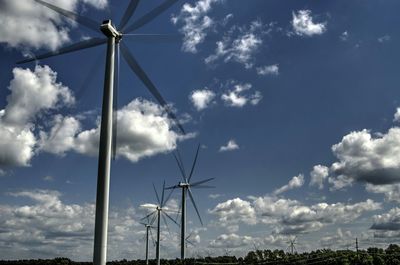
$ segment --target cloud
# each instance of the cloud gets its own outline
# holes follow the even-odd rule
[[[7,103],[6,108],[0,111],[0,133],[3,137],[0,141],[0,148],[3,152],[0,156],[0,167],[21,166],[29,166],[30,160],[34,156],[37,139],[35,135],[35,127],[33,123],[42,115],[48,111],[56,109],[62,106],[69,106],[74,103],[74,98],[69,88],[56,81],[57,73],[53,71],[47,66],[41,66],[37,65],[34,70],[18,68],[13,69],[13,77],[8,88],[12,92],[7,98]]]
[[[387,42],[391,40],[391,36],[387,35],[383,35],[385,36],[382,36],[377,39],[379,43],[383,43]]]
[[[345,41],[347,41],[349,37],[349,35],[348,31],[345,31],[339,36],[340,40]]]
[[[207,15],[211,10],[213,5],[222,2],[222,0],[199,0],[193,5],[186,3],[183,6],[178,16],[173,16],[171,20],[175,25],[182,24],[180,31],[184,36],[182,50],[186,52],[197,53],[197,46],[202,43],[207,35],[207,30],[213,27],[214,23],[213,19]]]
[[[400,108],[396,108],[396,111],[394,115],[393,122],[399,122],[400,120]]]
[[[314,23],[311,14],[311,10],[299,10],[297,13],[293,12],[292,14],[293,18],[291,23],[295,34],[299,35],[300,36],[308,36],[319,35],[323,34],[326,30],[326,22],[320,23]]]
[[[57,77],[57,73],[53,71],[49,66],[41,66],[37,65],[34,70],[18,68],[14,68],[13,71],[14,78],[10,83],[9,89],[12,93],[7,98],[7,105],[4,111],[3,121],[10,124],[17,125],[24,125],[29,121],[31,121],[42,111],[58,107],[57,103],[64,105],[70,105],[74,103],[74,98],[69,88],[64,86],[56,81]]]
[[[274,235],[290,235],[306,233],[317,231],[326,226],[332,224],[350,223],[357,219],[364,213],[381,209],[381,204],[369,199],[368,200],[352,204],[340,203],[342,202],[328,204],[324,202],[310,205],[306,205],[296,200],[266,195],[263,197],[249,197],[249,200],[244,200],[240,198],[231,199],[220,203],[209,212],[217,217],[217,224],[222,227],[227,227],[240,224],[255,225],[261,223],[270,226]]]
[[[277,64],[272,64],[274,65],[270,65],[261,67],[257,67],[256,70],[258,75],[279,75],[279,65]]]
[[[265,27],[260,20],[256,20],[251,23],[249,27],[242,26],[244,27],[233,26],[223,38],[222,40],[216,43],[217,47],[216,48],[215,53],[209,56],[205,59],[205,63],[209,64],[213,63],[222,57],[224,62],[228,62],[232,61],[240,63],[244,65],[246,69],[253,68],[254,55],[257,53],[263,42],[261,37],[268,32]]]
[[[348,230],[346,231],[342,231],[342,229],[338,228],[335,233],[336,234],[323,236],[319,241],[319,245],[325,248],[334,249],[343,249],[348,248],[355,237],[352,233],[352,232]]]
[[[307,206],[298,201],[288,199],[266,196],[257,198],[254,202],[254,207],[257,213],[263,213],[260,222],[267,224],[273,225],[276,233],[283,234],[293,234],[306,233],[319,230],[323,227],[329,224],[348,223],[353,221],[359,217],[365,212],[374,211],[381,208],[381,204],[369,199],[363,202],[353,204],[335,203],[331,204],[325,203],[319,203]]]
[[[243,200],[239,198],[234,199],[230,200],[218,204],[214,209],[208,211],[210,213],[216,215],[218,219],[219,224],[223,226],[228,225],[236,224],[242,222],[248,224],[256,224],[257,220],[254,208],[252,207],[250,202]]]
[[[222,194],[209,194],[208,197],[212,199],[216,199],[224,195]]]
[[[210,242],[209,246],[213,248],[236,248],[243,247],[254,243],[253,238],[250,236],[240,236],[236,234],[232,233],[230,234],[223,234],[219,236],[215,239],[211,241]]]
[[[367,183],[366,186],[366,191],[373,193],[379,194],[383,194],[385,198],[386,201],[393,202],[400,202],[400,184],[395,184],[379,185],[375,185]]]
[[[195,107],[198,111],[202,110],[208,107],[212,102],[216,95],[212,90],[206,89],[202,89],[204,90],[194,90],[189,97]]]
[[[62,107],[71,107],[75,101],[73,94],[67,87],[57,81],[57,74],[50,67],[37,65],[34,70],[18,68],[14,68],[13,73],[14,77],[8,87],[11,93],[7,98],[7,104],[4,109],[0,111],[0,132],[2,136],[0,147],[3,151],[0,156],[0,166],[3,172],[5,167],[20,166],[29,166],[33,156],[41,152],[46,152],[59,155],[65,155],[69,150],[85,155],[96,156],[98,152],[100,126],[99,121],[95,128],[83,130],[80,120],[86,115],[68,116],[54,113]],[[161,107],[149,101],[139,99],[135,99],[118,111],[118,138],[117,155],[134,162],[144,157],[152,156],[156,154],[169,152],[175,148],[178,141],[194,137],[194,134],[180,135],[172,130],[173,125],[166,115]]]
[[[323,189],[324,183],[327,178],[329,174],[329,168],[325,166],[321,165],[315,165],[313,168],[313,169],[310,174],[311,177],[310,186],[317,186],[319,189]]]
[[[239,145],[237,144],[235,140],[232,139],[228,141],[228,142],[225,146],[221,146],[219,150],[220,152],[231,151],[239,149]]]
[[[25,190],[8,194],[26,202],[12,205],[0,204],[0,256],[5,259],[40,258],[53,258],[57,256],[66,256],[72,259],[89,260],[92,252],[93,240],[95,205],[91,203],[76,204],[72,203],[65,203],[60,192],[53,190],[36,190]],[[133,245],[138,250],[140,246],[131,241],[132,235],[138,238],[142,231],[137,222],[138,218],[132,206],[125,209],[113,209],[110,213],[109,239],[110,259],[119,258],[122,253],[132,255],[132,250],[125,252],[120,247],[132,249]],[[118,245],[118,248],[112,247]]]
[[[289,190],[303,186],[304,182],[304,176],[301,174],[297,175],[299,176],[294,176],[289,182],[289,183],[275,190],[274,193],[276,195],[283,193]]]
[[[378,215],[374,215],[373,218],[374,222],[370,229],[374,230],[395,231],[400,231],[400,208],[396,207],[394,208],[393,208],[388,212],[384,214]]]
[[[237,83],[233,81],[229,83],[229,85],[233,85],[233,89],[229,89],[224,93],[221,95],[221,99],[225,102],[226,105],[233,107],[239,107],[239,108],[243,107],[249,103],[253,105],[257,105],[261,100],[262,99],[262,95],[260,91],[255,91],[255,93],[251,94],[247,93],[252,87],[252,85],[248,83],[240,84],[242,83]]]
[[[117,139],[117,155],[125,158],[133,162],[137,162],[141,158],[152,156],[157,154],[170,152],[176,148],[177,141],[186,139],[195,136],[191,133],[183,137],[172,130],[173,125],[160,106],[152,102],[142,99],[134,99],[130,103],[118,110],[117,115],[118,132]],[[67,117],[58,119],[49,134],[42,133],[42,150],[58,154],[63,154],[68,151],[74,151],[81,154],[92,156],[96,156],[98,151],[100,128],[100,123],[97,127],[87,130],[81,131],[79,121],[72,117]]]
[[[355,180],[370,183],[375,185],[379,185],[397,183],[400,181],[400,128],[394,126],[385,134],[381,134],[373,137],[370,132],[365,129],[361,131],[354,131],[343,137],[340,142],[332,146],[332,150],[338,161],[332,164],[331,171],[337,175],[343,180],[346,180],[347,184],[351,184]]]
[[[0,2],[0,43],[5,43],[9,46],[15,48],[29,49],[31,48],[36,49],[45,48],[53,50],[70,41],[69,34],[69,29],[72,24],[70,20],[66,19],[54,11],[33,1],[27,1],[25,2],[9,0],[4,0]],[[64,1],[60,0],[55,0],[51,3],[64,9],[76,12],[80,0],[74,0]],[[96,8],[105,8],[107,5],[107,0],[83,0],[82,3],[91,5]]]

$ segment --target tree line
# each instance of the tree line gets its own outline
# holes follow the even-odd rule
[[[322,249],[309,252],[291,254],[282,250],[259,250],[251,251],[244,257],[226,256],[189,258],[185,260],[185,264],[179,259],[161,259],[161,265],[215,265],[221,264],[230,265],[273,265],[278,264],[287,265],[291,264],[298,265],[312,265],[316,264],[337,265],[400,265],[400,247],[395,244],[391,244],[385,249],[373,247],[363,250],[356,251],[350,250],[338,250]],[[4,260],[0,261],[0,265],[9,265],[13,264],[20,265],[30,264],[41,265],[89,265],[93,262],[76,262],[66,258],[59,257],[54,259],[18,260]],[[146,265],[144,260],[123,260],[107,262],[108,265]],[[156,265],[156,260],[150,260],[149,265]]]

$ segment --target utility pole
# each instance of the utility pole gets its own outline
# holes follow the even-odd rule
[[[359,249],[358,242],[358,238],[356,238],[356,247],[357,261],[359,261]]]

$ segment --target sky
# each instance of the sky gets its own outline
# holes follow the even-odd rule
[[[118,124],[117,157],[112,163],[111,173],[108,259],[144,259],[144,227],[139,222],[151,209],[156,200],[152,184],[160,191],[164,180],[168,186],[177,184],[182,176],[172,154],[179,148],[186,171],[191,168],[198,143],[201,147],[192,181],[212,178],[213,189],[192,189],[204,226],[200,224],[192,204],[188,201],[188,233],[195,247],[188,245],[188,256],[220,255],[227,253],[241,256],[254,249],[286,249],[290,240],[297,236],[297,250],[301,252],[319,248],[354,249],[357,237],[360,248],[383,247],[400,241],[400,96],[398,67],[400,34],[396,27],[400,21],[397,13],[400,3],[394,0],[379,1],[231,0],[181,0],[134,34],[169,34],[173,37],[157,40],[138,40],[132,35],[122,37],[124,42],[174,111],[187,133],[182,135],[126,63],[121,59],[117,109]],[[15,63],[33,55],[55,50],[78,41],[101,36],[32,1],[2,0],[0,4],[0,88],[0,257],[4,259],[69,257],[74,260],[92,260],[99,129],[104,74],[105,45],[20,65]],[[130,1],[94,0],[47,1],[100,22],[110,18],[117,25]],[[179,228],[171,222],[168,229],[162,226],[161,258],[179,257]],[[141,1],[128,25],[159,4],[156,0]],[[180,192],[175,190],[167,205],[170,210],[179,210]]]

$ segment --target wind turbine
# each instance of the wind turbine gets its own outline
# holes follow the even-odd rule
[[[148,217],[146,223],[142,222],[139,223],[143,225],[144,225],[146,229],[146,233],[144,237],[145,237],[146,242],[145,246],[146,246],[145,250],[146,249],[145,255],[146,259],[146,265],[150,264],[149,263],[149,234],[150,234],[154,247],[155,245],[154,238],[151,229],[155,227],[152,226],[152,223],[154,222],[155,216],[152,221],[149,221]]]
[[[115,122],[117,118],[113,115],[114,103],[114,94],[118,89],[118,79],[120,48],[124,58],[132,70],[156,99],[164,108],[170,118],[174,120],[178,128],[184,133],[183,129],[159,92],[122,40],[124,36],[130,36],[135,40],[147,39],[149,35],[143,34],[128,34],[140,28],[150,22],[179,0],[166,0],[161,4],[139,18],[127,27],[127,24],[138,6],[140,0],[131,0],[118,26],[113,25],[111,20],[105,20],[101,24],[89,18],[61,8],[41,0],[33,0],[36,2],[60,14],[97,33],[101,32],[106,36],[101,38],[97,37],[90,38],[61,48],[57,50],[49,52],[20,61],[18,64],[25,63],[58,55],[64,54],[97,46],[107,43],[106,61],[100,133],[96,204],[95,229],[93,263],[96,265],[106,265],[109,197],[110,171],[112,152],[115,156],[116,148],[116,132],[113,128],[113,121]],[[117,67],[117,75],[114,77],[115,67]],[[114,80],[116,84],[116,89],[114,89]]]
[[[166,199],[164,198],[165,188],[165,182],[164,180],[161,198],[161,201],[159,195],[153,183],[153,187],[154,191],[155,192],[158,204],[156,205],[155,206],[155,210],[150,213],[142,219],[149,218],[153,218],[153,223],[157,218],[157,232],[156,249],[156,253],[157,265],[160,265],[160,234],[161,218],[162,218],[168,230],[169,230],[167,222],[166,217],[172,221],[177,225],[179,226],[179,224],[166,212],[171,211],[166,207],[165,206],[172,194],[172,190]]]
[[[290,249],[291,254],[293,255],[295,250],[296,253],[297,251],[295,245],[297,244],[296,242],[297,236],[296,236],[292,239],[291,239],[287,242],[289,245],[286,250]]]
[[[214,179],[215,178],[210,178],[192,183],[190,182],[193,175],[194,169],[196,165],[200,147],[200,143],[197,148],[196,154],[193,162],[191,170],[189,175],[186,174],[182,160],[178,150],[176,155],[175,153],[173,154],[176,161],[180,170],[182,177],[182,181],[177,184],[179,185],[172,186],[165,189],[172,189],[172,192],[176,188],[182,189],[181,210],[181,260],[185,260],[185,242],[186,236],[185,238],[186,228],[186,199],[187,193],[194,207],[202,226],[203,224],[201,217],[195,202],[192,193],[191,188],[213,188],[213,186],[203,185],[204,184]]]

